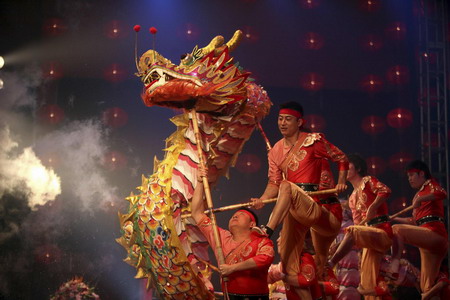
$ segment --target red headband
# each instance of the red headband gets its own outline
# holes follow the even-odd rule
[[[256,223],[255,216],[254,218],[253,214],[246,210],[239,210],[236,212],[243,212],[247,214],[250,218],[252,221]]]
[[[299,112],[295,110],[287,108],[284,108],[280,110],[279,114],[286,114],[291,115],[299,119],[302,118],[302,114]]]
[[[418,173],[419,175],[420,172],[424,172],[423,171],[418,169],[412,168],[413,169],[409,169],[408,168],[407,173]]]

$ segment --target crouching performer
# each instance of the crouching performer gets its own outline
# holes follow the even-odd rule
[[[354,244],[358,247],[363,249],[361,259],[360,273],[361,275],[359,291],[370,290],[375,290],[377,283],[381,261],[385,253],[391,247],[393,234],[389,219],[386,201],[391,193],[390,189],[376,178],[372,176],[367,176],[367,166],[365,160],[358,155],[354,154],[348,155],[349,163],[349,170],[347,178],[352,185],[354,189],[349,199],[349,205],[353,215],[354,225],[346,228],[346,233],[343,240],[335,252],[330,259],[329,264],[332,267],[342,259],[352,248]],[[372,295],[365,295],[364,299],[377,299]]]
[[[445,191],[431,175],[428,166],[423,162],[418,160],[410,163],[407,169],[407,174],[410,186],[414,189],[418,190],[412,201],[413,213],[412,218],[395,218],[394,220],[405,224],[397,224],[392,226],[396,241],[393,256],[394,260],[392,265],[398,267],[398,261],[403,250],[404,243],[410,244],[419,248],[421,259],[421,265],[420,286],[423,297],[432,287],[435,283],[439,273],[441,263],[447,253],[448,248],[447,233],[444,222],[444,206],[443,201],[447,195]]]
[[[274,258],[274,250],[272,241],[264,235],[260,235],[251,229],[257,225],[257,216],[251,211],[246,209],[240,209],[233,215],[229,221],[229,230],[219,228],[219,233],[225,259],[225,264],[220,265],[219,268],[222,276],[228,277],[227,289],[230,300],[268,300],[269,291],[267,281],[267,276],[268,270]],[[207,177],[207,171],[199,166],[199,175],[197,184],[194,191],[191,206],[191,214],[197,225],[208,241],[214,252],[216,248],[211,221],[208,216],[204,213],[205,207],[203,198],[204,196],[204,189],[201,177]]]

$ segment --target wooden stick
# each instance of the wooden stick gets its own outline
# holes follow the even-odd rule
[[[413,209],[413,206],[408,206],[410,207],[407,207],[404,209],[394,214],[389,217],[390,219],[391,220]]]
[[[243,203],[226,206],[218,208],[216,208],[212,210],[214,213],[237,209],[239,208],[251,206],[253,205],[253,202],[246,202],[248,203]],[[337,193],[337,189],[329,189],[325,190],[315,191],[309,192],[305,192],[310,196],[314,196],[328,194],[332,194]],[[267,199],[261,201],[265,204],[276,202],[278,198],[270,198],[272,199]],[[191,217],[191,214],[183,214],[181,215],[182,219],[183,219]],[[207,210],[206,209],[205,213],[209,213],[211,211]]]
[[[257,126],[266,144],[266,148],[268,152],[272,149],[272,147],[269,140],[260,123],[261,122],[257,122]]]
[[[202,177],[205,195],[212,226],[214,239],[215,240],[217,257],[219,265],[225,264],[225,261],[221,241],[219,236],[219,232],[213,208],[213,204],[211,194],[209,183],[207,177]],[[196,109],[191,109],[191,114],[195,137],[196,139],[199,164],[202,168],[206,169],[205,162],[203,157],[202,146],[196,113]],[[223,277],[223,281],[228,281],[228,277]]]

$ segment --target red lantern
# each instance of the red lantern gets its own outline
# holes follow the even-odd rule
[[[401,129],[407,128],[408,127],[412,125],[413,120],[413,116],[411,111],[407,109],[403,108],[397,108],[390,111],[387,116],[387,121],[388,125],[394,128]]]
[[[301,86],[306,90],[312,91],[316,91],[320,90],[323,86],[324,85],[324,81],[323,76],[317,73],[312,72],[307,74],[303,75],[301,79]]]
[[[409,72],[408,68],[404,66],[397,65],[388,69],[387,73],[386,74],[387,79],[391,84],[400,85],[407,83],[409,80]]]
[[[312,50],[318,50],[322,48],[324,44],[324,40],[322,36],[317,33],[313,32],[307,32],[303,37],[301,43],[302,48]]]
[[[412,154],[405,152],[398,152],[390,157],[389,162],[389,166],[395,171],[400,171],[398,172],[404,171],[407,165],[413,158]]]
[[[302,7],[308,9],[312,9],[318,7],[320,5],[320,1],[318,0],[300,0]]]
[[[104,70],[104,78],[109,81],[112,82],[119,82],[125,79],[126,75],[124,68],[115,63],[111,65]]]
[[[54,104],[43,105],[38,111],[38,114],[41,120],[45,123],[53,125],[60,123],[64,118],[64,112],[58,105]]]
[[[243,30],[243,35],[244,41],[251,43],[254,43],[258,41],[260,37],[260,36],[257,30],[250,26],[245,26]]]
[[[58,246],[53,244],[46,244],[36,248],[34,251],[36,261],[40,263],[47,264],[53,263],[57,263],[61,262],[62,252]]]
[[[118,128],[123,126],[127,123],[128,119],[128,114],[122,109],[118,107],[112,107],[103,112],[102,119],[104,123],[108,126],[115,128]]]
[[[377,176],[383,173],[386,169],[386,163],[382,158],[375,156],[374,156],[367,158],[366,161],[368,169],[368,173],[371,175]]]
[[[439,146],[439,141],[438,134],[436,133],[431,133],[429,136],[426,132],[424,135],[423,147],[431,147],[435,148]]]
[[[369,12],[373,12],[378,11],[381,5],[379,0],[360,0],[359,4],[359,8],[363,11]]]
[[[261,162],[258,156],[257,156],[253,154],[241,154],[238,158],[236,165],[237,170],[238,170],[243,173],[248,173],[248,174],[257,172],[260,170],[261,166]]]
[[[113,39],[122,38],[128,35],[129,31],[130,30],[125,30],[125,27],[121,21],[117,20],[113,20],[106,24],[105,29],[105,33],[107,37]]]
[[[361,43],[362,48],[368,51],[376,51],[381,49],[383,45],[382,39],[378,36],[376,35],[370,34],[368,35],[367,35],[362,38],[360,43]]]
[[[61,64],[57,62],[49,62],[43,66],[43,74],[46,78],[51,79],[57,79],[62,77],[63,75]]]
[[[313,132],[321,132],[325,129],[326,125],[326,121],[325,120],[322,116],[314,114],[310,114],[305,116],[306,126],[310,128]]]
[[[123,168],[127,165],[127,158],[121,153],[117,151],[111,151],[105,155],[103,163],[104,163],[104,165],[108,170],[113,171],[119,170]]]
[[[383,83],[380,77],[379,77],[375,75],[371,74],[364,77],[360,84],[363,90],[364,90],[367,92],[372,93],[380,91],[382,89]]]
[[[42,27],[44,34],[45,34],[49,36],[58,36],[62,34],[67,30],[67,26],[65,24],[62,19],[56,18],[51,18],[44,21],[43,28]]]
[[[387,34],[388,37],[394,40],[402,40],[405,38],[406,34],[406,26],[404,23],[400,22],[395,22],[391,24],[390,24],[386,30]]]
[[[184,39],[191,41],[198,39],[200,32],[199,27],[194,24],[190,23],[186,23],[188,24],[184,24],[181,28],[178,29],[178,36]]]
[[[383,132],[385,130],[386,126],[384,119],[378,116],[374,115],[371,115],[366,117],[362,120],[361,127],[364,132],[371,135],[376,135]]]

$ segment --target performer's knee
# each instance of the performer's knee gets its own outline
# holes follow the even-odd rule
[[[279,194],[282,195],[282,194],[284,195],[288,194],[289,196],[291,193],[291,185],[287,180],[283,180],[280,185],[279,188]]]

